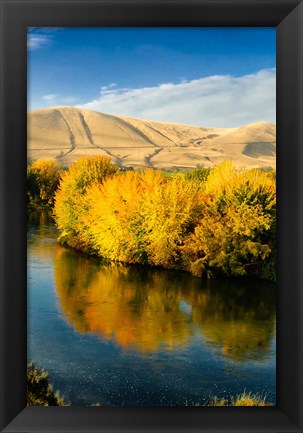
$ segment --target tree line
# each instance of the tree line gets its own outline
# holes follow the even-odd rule
[[[158,170],[146,169],[123,172],[106,157],[81,157],[64,172],[55,161],[45,163],[47,168],[43,169],[43,160],[37,161],[28,167],[28,190],[29,202],[33,202],[33,184],[39,200],[53,206],[54,219],[61,233],[59,239],[61,243],[87,253],[113,261],[131,264],[141,264],[188,271],[197,276],[209,276],[224,274],[229,276],[252,275],[275,281],[276,219],[276,180],[274,171],[266,172],[259,169],[237,170],[231,161],[225,161],[212,169],[199,169],[167,175]]]

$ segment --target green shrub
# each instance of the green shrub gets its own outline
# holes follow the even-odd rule
[[[184,174],[185,179],[192,180],[196,180],[204,182],[208,177],[211,171],[211,168],[197,168],[189,171],[185,171]]]

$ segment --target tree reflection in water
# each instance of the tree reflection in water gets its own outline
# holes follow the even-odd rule
[[[206,282],[182,272],[142,268],[117,266],[113,267],[99,265],[92,260],[80,256],[72,251],[58,247],[55,260],[55,278],[56,288],[62,311],[68,322],[79,332],[87,332],[96,333],[104,339],[113,340],[123,349],[134,349],[144,353],[152,353],[161,349],[170,351],[188,345],[192,337],[198,333],[202,336],[205,344],[219,349],[224,357],[234,362],[262,361],[268,352],[275,329],[275,285],[266,282],[246,280],[238,281],[226,280]]]

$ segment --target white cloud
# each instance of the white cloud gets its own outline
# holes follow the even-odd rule
[[[51,35],[33,34],[29,34],[28,37],[27,44],[28,50],[32,51],[37,49],[42,48],[49,45],[50,44],[52,40],[52,36]]]
[[[28,43],[27,41],[28,50],[32,51],[35,50],[51,45],[53,43],[55,35],[58,31],[62,30],[62,28],[56,27],[28,27],[27,32],[28,30]]]
[[[56,99],[57,95],[55,94],[49,94],[42,96],[42,99],[48,101],[52,101]]]
[[[110,83],[110,84],[106,86],[102,86],[101,89],[101,91],[105,91],[113,88],[117,86],[117,84],[115,83]]]
[[[265,69],[253,74],[237,77],[226,75],[219,75],[187,81],[184,80],[178,84],[164,83],[158,86],[132,89],[124,88],[117,88],[113,85],[103,86],[97,99],[78,106],[80,108],[85,108],[111,114],[117,114],[146,119],[162,121],[174,121],[203,126],[226,127],[238,126],[257,121],[266,121],[275,122],[276,92],[276,69]]]

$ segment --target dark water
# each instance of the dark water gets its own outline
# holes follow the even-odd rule
[[[266,394],[268,401],[275,403],[276,382],[275,377],[276,356],[275,335],[275,285],[266,282],[245,280],[237,281],[226,280],[206,282],[182,272],[149,269],[137,267],[103,267],[94,260],[83,257],[56,244],[57,230],[46,213],[29,216],[28,235],[28,360],[49,371],[55,389],[59,389],[66,399],[74,405],[90,405],[94,403],[110,406],[120,405],[153,406],[206,404],[211,396],[229,397],[245,391]]]

